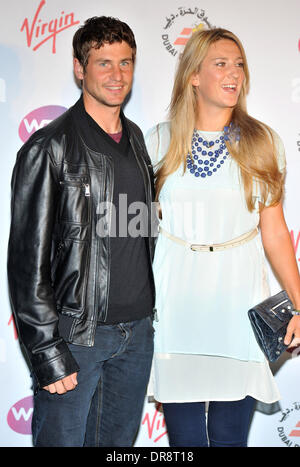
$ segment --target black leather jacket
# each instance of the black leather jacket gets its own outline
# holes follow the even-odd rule
[[[110,237],[101,238],[96,234],[97,208],[100,202],[112,202],[113,196],[114,169],[110,155],[90,150],[85,143],[74,116],[74,109],[77,103],[60,117],[33,135],[19,151],[12,179],[12,221],[8,252],[8,276],[11,301],[20,340],[24,347],[33,372],[41,388],[79,370],[78,366],[65,341],[86,346],[93,346],[98,317],[105,322],[108,298],[110,271]],[[141,130],[131,121],[123,117],[134,153],[143,176],[149,214],[154,193],[152,168]],[[149,235],[148,248],[150,262],[153,258],[154,239]],[[148,216],[150,233],[151,216]]]

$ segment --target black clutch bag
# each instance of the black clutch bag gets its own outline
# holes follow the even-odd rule
[[[285,290],[283,290],[277,294],[268,298],[248,311],[248,315],[257,341],[261,349],[269,361],[272,362],[276,361],[288,346],[284,345],[284,339],[289,321],[293,316],[292,310],[293,312],[294,307]]]

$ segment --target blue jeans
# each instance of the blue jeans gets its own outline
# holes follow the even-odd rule
[[[246,447],[249,427],[254,407],[255,400],[248,395],[245,399],[237,401],[211,402],[210,401],[206,423],[205,402],[185,403],[163,403],[164,414],[169,437],[169,443],[171,447]]]
[[[113,325],[101,325],[97,327],[94,347],[86,347],[69,344],[70,349],[80,367],[78,374],[78,384],[75,389],[64,394],[52,394],[45,390],[40,389],[34,397],[34,409],[32,425],[33,442],[34,446],[57,447],[99,446],[104,447],[116,446],[125,447],[132,446],[139,427],[151,366],[153,351],[153,332],[152,319],[148,317],[141,320]]]

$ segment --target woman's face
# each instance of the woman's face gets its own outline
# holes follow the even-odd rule
[[[245,78],[243,58],[240,49],[234,41],[227,39],[221,39],[210,45],[207,53],[200,67],[200,71],[194,74],[192,78],[192,84],[196,89],[199,107],[203,111],[213,109],[233,108],[237,103],[240,92]]]

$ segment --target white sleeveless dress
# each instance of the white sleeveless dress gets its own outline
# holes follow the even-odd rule
[[[216,252],[195,252],[159,234],[157,241],[153,268],[156,287],[156,305],[158,321],[154,322],[155,332],[155,351],[148,393],[161,402],[185,402],[239,400],[249,395],[258,400],[269,403],[277,401],[280,396],[268,364],[255,339],[247,314],[248,309],[269,296],[269,292],[264,253],[260,235],[238,247]],[[249,212],[246,205],[243,188],[240,182],[238,165],[229,156],[219,170],[210,177],[197,178],[187,170],[183,175],[183,166],[167,178],[159,197],[162,213],[161,227],[171,234],[192,243],[204,244],[221,243],[235,238],[254,229],[259,223],[259,211]],[[145,138],[148,151],[154,166],[165,154],[169,145],[169,123],[165,122],[149,130]],[[274,134],[278,151],[278,164],[281,171],[285,166],[284,148],[278,135]],[[201,132],[207,140],[216,138],[218,133]],[[259,193],[254,193],[258,207]]]

